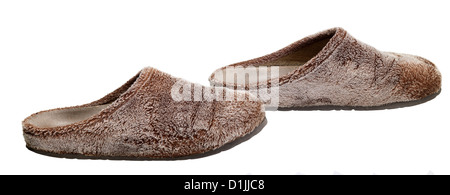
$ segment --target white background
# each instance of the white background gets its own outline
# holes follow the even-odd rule
[[[0,5],[0,82],[1,86],[0,129],[0,174],[450,174],[449,81],[450,74],[449,41],[450,29],[448,23],[450,16],[448,1],[260,1],[196,1],[117,1],[111,0],[41,1],[1,0]],[[84,104],[98,99],[120,86],[144,67],[151,66],[175,76],[205,85],[209,84],[207,78],[216,68],[270,53],[306,36],[336,26],[342,27],[356,38],[381,50],[420,55],[436,63],[443,76],[443,89],[441,94],[433,100],[417,106],[391,110],[371,111],[309,111],[267,112],[268,124],[260,133],[251,139],[227,151],[201,159],[177,161],[124,161],[63,159],[43,156],[27,150],[22,135],[21,121],[30,114],[46,109]]]

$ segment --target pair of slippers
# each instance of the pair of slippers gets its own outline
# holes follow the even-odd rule
[[[410,55],[380,51],[354,38],[342,28],[333,28],[307,37],[269,55],[230,65],[217,70],[209,78],[211,87],[194,84],[150,67],[144,69],[118,89],[98,100],[84,105],[49,110],[36,113],[23,120],[23,133],[27,148],[33,151],[51,156],[77,158],[133,159],[175,159],[192,158],[210,155],[229,148],[256,133],[265,125],[265,109],[302,109],[326,107],[364,108],[376,108],[382,106],[419,102],[437,95],[441,88],[441,74],[433,63],[421,57]]]

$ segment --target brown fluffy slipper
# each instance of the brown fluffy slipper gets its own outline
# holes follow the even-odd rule
[[[212,86],[222,86],[234,89],[247,90],[256,95],[266,103],[266,107],[282,109],[332,107],[359,108],[384,108],[385,104],[389,108],[401,107],[423,102],[438,94],[441,87],[441,74],[433,63],[428,60],[418,56],[380,51],[354,38],[342,28],[333,28],[307,37],[269,55],[230,65],[216,70],[209,79]],[[404,103],[399,105],[392,105],[396,103]]]
[[[171,76],[153,68],[145,68],[121,87],[101,99],[91,103],[79,106],[44,111],[31,115],[23,121],[23,133],[27,148],[33,151],[52,156],[74,158],[111,159],[165,159],[197,157],[215,153],[232,147],[234,142],[246,140],[245,136],[251,136],[254,130],[260,130],[265,123],[264,104],[251,94],[220,88],[215,89],[188,82]]]

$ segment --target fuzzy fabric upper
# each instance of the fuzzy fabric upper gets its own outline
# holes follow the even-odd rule
[[[41,113],[69,108],[63,108],[40,112],[33,115],[24,120],[23,125],[24,137],[28,147],[37,150],[60,154],[79,154],[87,156],[167,158],[178,157],[202,153],[216,149],[228,143],[253,131],[263,120],[265,115],[263,104],[252,95],[240,92],[235,94],[247,97],[246,101],[173,101],[171,94],[171,88],[177,82],[192,84],[187,81],[176,78],[152,68],[146,68],[117,90],[99,100],[92,103],[71,108],[83,107],[111,103],[109,106],[96,115],[86,120],[73,124],[49,128],[40,128],[30,124],[30,120]],[[203,87],[204,90],[214,90],[208,87]]]
[[[279,85],[279,107],[285,108],[294,107],[323,106],[360,106],[367,107],[385,105],[391,103],[417,100],[438,92],[441,87],[441,74],[433,63],[423,58],[417,56],[387,52],[382,52],[354,38],[342,28],[333,28],[307,37],[271,54],[258,58],[230,65],[217,70],[210,77],[210,83],[214,86],[226,86],[232,88],[245,89],[231,82],[225,83],[214,76],[218,71],[222,71],[226,68],[239,66],[243,67],[264,65],[291,54],[311,44],[329,38],[328,43],[321,49],[319,53],[290,73],[268,81],[263,83],[248,83],[245,88],[251,91],[266,86],[271,86],[275,79]]]

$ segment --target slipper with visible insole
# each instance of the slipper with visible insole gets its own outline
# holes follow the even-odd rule
[[[247,90],[261,98],[269,107],[283,109],[329,106],[357,108],[377,107],[402,102],[413,102],[438,94],[441,88],[441,74],[433,63],[421,57],[411,55],[380,51],[354,38],[342,28],[333,28],[304,38],[274,53],[247,61],[233,64],[216,70],[209,79],[212,86],[221,86],[241,90]],[[266,88],[276,92],[274,95],[263,98],[259,94],[261,90]]]
[[[31,115],[23,121],[23,134],[28,148],[39,153],[60,157],[122,159],[169,159],[209,153],[220,150],[223,146],[247,135],[265,124],[264,104],[251,94],[229,90],[224,88],[215,88],[206,87],[173,77],[153,68],[144,68],[134,77],[121,87],[97,101],[79,106],[44,111]],[[224,99],[224,94],[232,94],[234,98]]]

